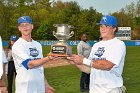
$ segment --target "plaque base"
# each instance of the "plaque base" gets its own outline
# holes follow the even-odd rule
[[[65,54],[61,54],[49,53],[48,56],[53,56],[64,57],[68,57],[70,55]]]
[[[57,43],[52,45],[51,48],[51,50],[49,54],[48,55],[48,56],[52,56],[65,57],[63,58],[71,56],[72,52],[72,47],[67,44],[68,43],[62,42],[57,42]]]

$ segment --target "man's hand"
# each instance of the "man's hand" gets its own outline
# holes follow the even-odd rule
[[[83,57],[79,55],[74,54],[68,59],[71,61],[72,61],[77,65],[82,65],[83,63]]]
[[[55,91],[56,90],[52,87],[48,85],[46,88],[46,93],[54,93]]]
[[[54,60],[56,60],[60,58],[56,55],[50,55],[52,56],[47,56],[49,60],[49,61]]]

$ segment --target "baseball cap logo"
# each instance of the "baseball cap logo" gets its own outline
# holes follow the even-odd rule
[[[21,19],[26,20],[26,18],[25,17],[21,17]]]
[[[13,38],[16,38],[16,36],[13,36]]]
[[[19,38],[18,37],[14,35],[13,34],[10,38],[10,40],[15,41]]]
[[[104,22],[107,22],[107,18],[105,17],[102,18]]]

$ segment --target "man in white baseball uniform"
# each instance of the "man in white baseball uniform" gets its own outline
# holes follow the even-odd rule
[[[18,19],[18,28],[21,33],[21,37],[15,42],[12,48],[12,54],[14,61],[17,74],[16,79],[16,88],[15,93],[54,93],[54,88],[50,86],[44,76],[44,71],[43,64],[53,59],[58,58],[54,56],[44,57],[43,59],[42,48],[42,47],[40,43],[32,39],[31,34],[33,28],[32,19],[28,16],[23,16]]]
[[[2,41],[0,36],[0,79],[3,73],[3,69],[2,62]]]
[[[90,93],[122,93],[123,80],[122,75],[124,64],[125,57],[126,53],[126,47],[123,41],[121,41],[115,37],[115,34],[117,30],[117,21],[116,17],[109,15],[105,16],[103,16],[99,24],[98,22],[98,25],[100,25],[100,32],[102,39],[102,40],[94,44],[91,51],[90,55],[88,59],[78,55],[71,55],[73,56],[69,59],[71,60],[82,70],[88,73],[90,73]],[[90,70],[89,68],[90,66]]]
[[[6,56],[2,45],[2,40],[0,35],[0,93],[4,93],[8,90],[6,90],[5,79],[5,65],[7,62]]]

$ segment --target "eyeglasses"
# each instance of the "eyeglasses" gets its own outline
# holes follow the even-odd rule
[[[25,23],[27,24],[22,24],[22,23],[18,26],[21,27],[29,27],[33,24]]]

